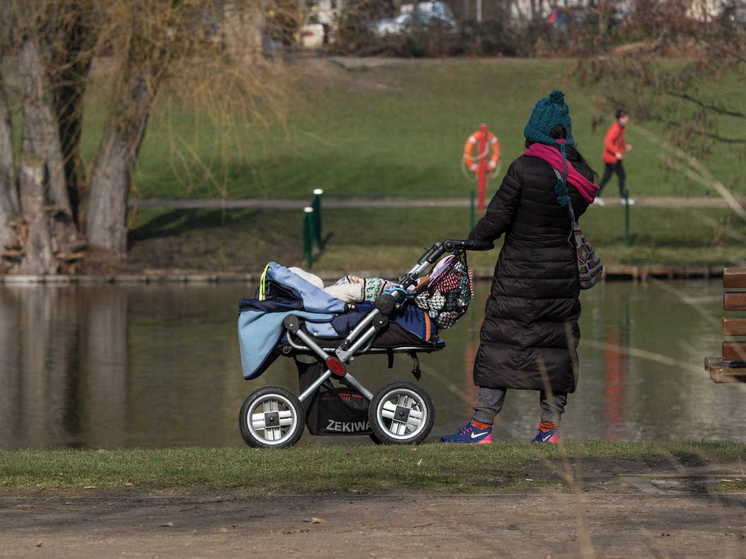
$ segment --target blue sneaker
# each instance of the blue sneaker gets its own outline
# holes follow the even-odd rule
[[[543,443],[558,444],[560,437],[560,431],[558,426],[554,425],[550,427],[543,424],[540,424],[539,430],[538,430],[536,435],[531,442],[538,443]]]
[[[492,429],[479,429],[470,422],[461,428],[454,434],[441,437],[441,442],[448,443],[484,444],[488,444],[493,442],[492,433]]]

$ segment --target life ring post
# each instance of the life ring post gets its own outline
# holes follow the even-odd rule
[[[486,124],[482,124],[477,131],[470,135],[464,146],[464,162],[468,170],[476,174],[477,182],[478,210],[483,211],[486,206],[486,189],[490,173],[496,171],[500,156],[500,146],[498,138],[490,132]],[[476,155],[472,152],[476,146]]]

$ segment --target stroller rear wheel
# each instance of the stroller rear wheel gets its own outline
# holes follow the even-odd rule
[[[381,444],[419,444],[430,434],[434,421],[434,410],[430,395],[417,385],[409,382],[400,381],[387,385],[377,392],[370,404],[369,411],[369,421],[372,432]]]
[[[296,396],[284,388],[276,387],[263,387],[251,393],[245,400],[241,408],[239,419],[239,424],[242,437],[247,444],[252,447],[282,448],[293,446],[301,437],[305,426],[302,405]]]

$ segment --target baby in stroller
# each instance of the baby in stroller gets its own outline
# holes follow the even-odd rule
[[[332,284],[325,287],[322,278],[297,267],[290,267],[289,270],[333,297],[346,303],[347,312],[344,318],[335,323],[340,327],[335,330],[341,336],[346,334],[359,318],[373,308],[376,300],[381,294],[390,293],[402,288],[401,284],[381,278],[363,278],[352,275],[345,275]],[[437,328],[430,315],[406,302],[404,306],[392,315],[389,327],[376,336],[374,343],[377,347],[389,347],[407,343],[418,343],[422,341],[429,341],[437,337]],[[425,285],[427,278],[421,278],[417,285],[409,288],[410,293]],[[318,328],[311,325],[307,327],[312,333],[319,334]]]
[[[373,343],[378,346],[397,345],[396,337],[391,335],[391,330],[402,335],[399,331],[401,327],[420,341],[430,341],[436,338],[439,327],[443,329],[450,327],[467,309],[473,294],[473,282],[470,271],[465,261],[460,261],[455,254],[444,257],[435,265],[430,273],[419,278],[416,284],[409,286],[406,290],[407,297],[403,305],[392,316],[392,327],[378,336]],[[305,270],[290,266],[289,270],[330,295],[348,304],[348,309],[353,312],[364,312],[373,308],[375,301],[380,295],[393,293],[398,290],[404,290],[403,286],[399,283],[381,278],[363,278],[352,275],[345,275],[332,284],[325,287],[321,278]],[[411,335],[408,341],[405,334],[402,342],[411,341]]]
[[[428,394],[415,383],[401,381],[390,384],[373,394],[349,372],[348,366],[355,357],[365,354],[387,354],[391,365],[395,353],[407,353],[415,359],[414,375],[419,378],[418,353],[438,351],[446,347],[437,332],[453,325],[466,311],[473,295],[473,283],[466,259],[465,250],[488,250],[493,244],[474,241],[443,241],[432,246],[411,270],[394,282],[381,279],[346,276],[326,288],[320,278],[301,269],[289,269],[274,263],[268,264],[260,280],[256,298],[241,300],[238,324],[242,366],[246,380],[257,378],[280,356],[295,358],[298,369],[301,393],[298,397],[281,387],[264,387],[253,392],[244,401],[239,418],[240,432],[248,445],[258,447],[289,447],[299,440],[306,424],[313,435],[368,434],[376,443],[411,444],[423,441],[432,429],[434,410]]]

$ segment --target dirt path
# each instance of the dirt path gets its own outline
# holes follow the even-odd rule
[[[67,494],[59,492],[20,496],[0,493],[0,557],[228,557],[277,558],[285,555],[297,557],[468,558],[480,557],[549,558],[716,557],[720,559],[746,557],[746,494],[720,496],[637,478],[620,479],[603,491],[595,489],[577,494],[506,494],[479,496],[415,494],[375,496],[358,496],[246,498],[235,495],[217,496],[139,496],[126,491]]]

